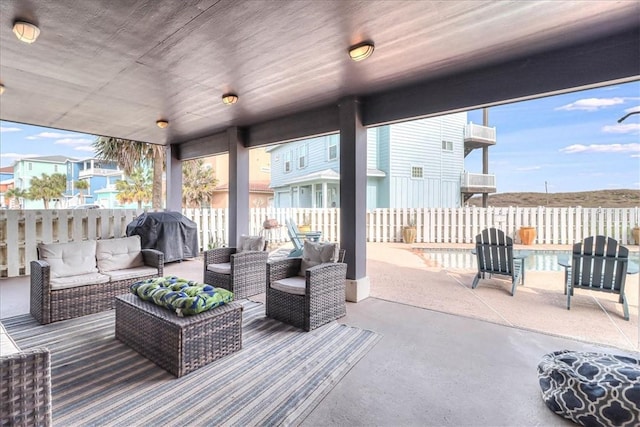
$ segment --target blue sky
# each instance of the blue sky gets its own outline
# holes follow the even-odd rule
[[[489,149],[489,172],[496,175],[498,192],[545,192],[545,181],[549,192],[566,192],[621,188],[640,189],[640,114],[632,115],[619,125],[616,121],[628,112],[640,110],[640,81],[489,108],[489,125],[497,128],[497,144]],[[91,146],[95,136],[0,121],[0,166],[10,166],[17,158],[47,155],[63,155],[79,158],[91,157],[94,153]],[[465,159],[465,167],[469,172],[482,172],[481,150],[476,150]],[[482,110],[469,111],[468,120],[482,125]]]

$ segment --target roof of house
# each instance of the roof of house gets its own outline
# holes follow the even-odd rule
[[[273,191],[270,187],[269,181],[260,181],[256,182],[249,182],[249,191],[254,193],[258,192],[263,193],[273,193]],[[225,183],[217,186],[214,190],[215,191],[225,192],[229,190],[229,184]]]

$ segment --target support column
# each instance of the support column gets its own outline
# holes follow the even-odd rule
[[[242,132],[238,127],[228,128],[227,132],[229,147],[229,192],[228,245],[236,248],[239,242],[239,238],[242,234],[249,235],[249,149],[245,147]]]
[[[182,212],[182,161],[178,159],[179,151],[179,146],[175,144],[168,146],[166,150],[166,210],[171,211]]]
[[[357,302],[369,296],[370,290],[369,279],[366,275],[366,196],[367,174],[367,131],[363,124],[360,103],[356,97],[348,97],[341,100],[339,107],[340,133],[340,227],[341,231],[340,244],[346,251],[345,261],[348,265],[347,270],[346,297],[348,301]]]

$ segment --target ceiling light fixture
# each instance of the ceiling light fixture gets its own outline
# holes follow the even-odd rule
[[[374,44],[368,40],[364,42],[360,43],[350,47],[349,50],[349,54],[352,60],[357,61],[361,61],[369,57],[373,53],[374,49]]]
[[[2,84],[0,84],[0,95],[2,95],[3,94],[5,90],[5,86]]]
[[[238,100],[238,96],[235,94],[231,93],[227,93],[222,96],[222,102],[227,105],[231,105],[236,103]]]
[[[168,127],[169,126],[169,122],[165,120],[158,120],[157,119],[156,124],[159,128],[164,129]]]
[[[15,21],[13,27],[13,31],[17,38],[21,41],[30,44],[36,41],[40,33],[40,29],[36,25],[23,21]]]

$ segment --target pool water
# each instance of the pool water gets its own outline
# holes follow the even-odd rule
[[[476,256],[466,249],[435,249],[427,248],[423,250],[424,255],[436,263],[443,268],[477,270]],[[529,255],[525,261],[525,269],[529,271],[564,271],[564,267],[558,265],[558,255],[568,255],[569,251],[547,250],[531,250]],[[638,262],[638,257],[636,253],[630,256],[633,261]]]

